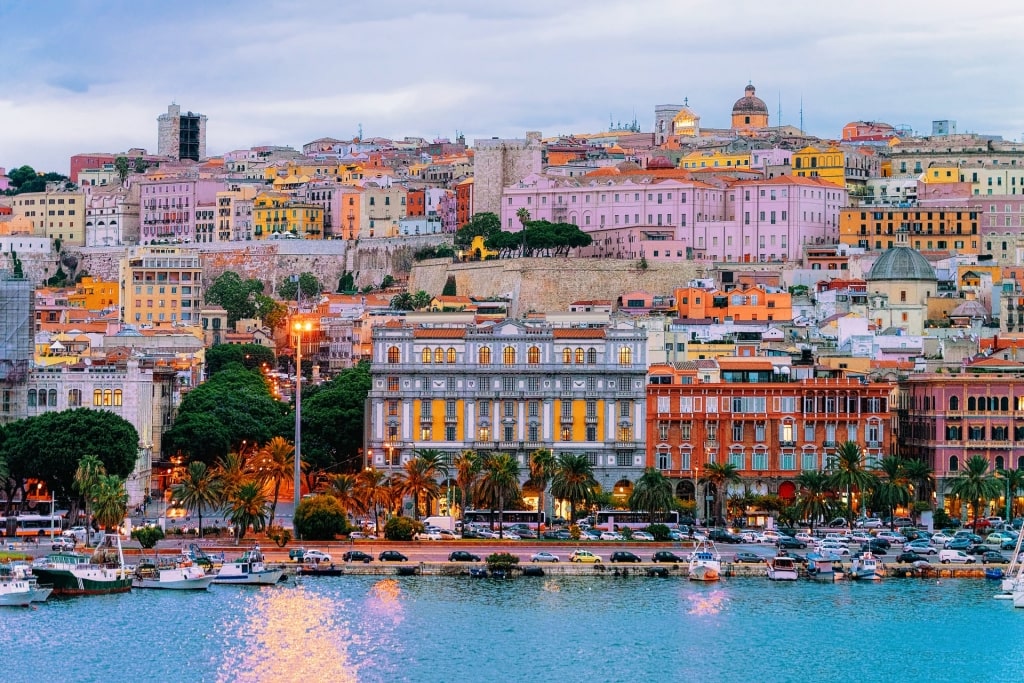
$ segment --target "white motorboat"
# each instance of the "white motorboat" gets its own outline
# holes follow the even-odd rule
[[[689,569],[688,576],[690,580],[710,582],[719,580],[721,576],[721,557],[714,545],[711,541],[704,540],[697,545],[689,557]]]
[[[799,575],[798,568],[795,562],[791,557],[781,555],[766,559],[767,571],[767,575],[770,580],[779,581],[796,581]]]
[[[829,553],[811,553],[807,554],[808,564],[806,573],[808,578],[812,580],[831,582],[836,580],[836,575],[834,563],[839,561],[839,558]]]
[[[16,577],[10,573],[6,573],[0,577],[0,606],[29,606],[33,600],[33,589],[28,579],[21,577]]]
[[[45,602],[50,595],[53,589],[52,585],[40,585],[37,578],[32,571],[31,565],[25,562],[13,562],[7,565],[0,565],[0,580],[7,577],[26,580],[30,586],[32,602]]]
[[[220,584],[255,585],[272,585],[279,582],[284,572],[283,568],[271,568],[267,566],[259,546],[255,545],[252,549],[248,550],[239,558],[233,561],[224,563],[219,572],[213,579],[213,583]]]
[[[884,566],[871,552],[866,552],[859,558],[855,558],[852,562],[849,578],[855,580],[881,580],[884,576]]]
[[[132,584],[134,588],[146,588],[180,590],[207,590],[215,578],[214,574],[207,574],[204,569],[187,558],[184,557],[163,562],[141,561],[134,572]]]

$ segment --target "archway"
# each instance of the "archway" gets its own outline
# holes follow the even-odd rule
[[[627,479],[621,479],[615,483],[612,492],[612,496],[616,506],[624,508],[628,507],[628,502],[633,490],[633,483]]]
[[[780,498],[784,500],[787,504],[791,504],[795,501],[796,495],[796,487],[794,483],[790,481],[784,481],[779,485],[778,494]]]
[[[684,501],[695,501],[695,495],[694,482],[687,480],[682,480],[676,485],[675,496]]]

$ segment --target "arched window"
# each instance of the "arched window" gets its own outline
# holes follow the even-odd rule
[[[478,356],[478,360],[479,364],[483,365],[487,365],[491,364],[491,351],[490,347],[484,346],[479,349]]]
[[[956,396],[951,396],[949,399],[949,411],[959,411],[959,398]]]
[[[510,346],[506,346],[503,350],[503,364],[508,365],[514,365],[516,362],[516,351],[515,347]]]
[[[388,348],[387,355],[387,362],[390,364],[395,364],[400,363],[401,356],[399,348],[394,346]]]
[[[434,361],[439,364],[444,362],[444,352],[442,348],[438,348],[434,350]]]
[[[28,407],[35,407],[37,404],[37,393],[35,389],[29,389],[27,397],[27,403]]]
[[[951,456],[949,459],[949,471],[954,472],[959,470],[959,460],[957,456]]]
[[[1017,469],[1024,469],[1024,456],[1018,456],[1017,465]]]
[[[424,348],[421,353],[422,359],[422,364],[430,364],[432,359],[432,354],[430,348]]]
[[[1004,470],[1004,457],[1001,455],[995,457],[995,470]]]
[[[113,406],[122,406],[122,399],[123,395],[122,390],[118,389],[114,391],[114,396],[113,394],[114,401]]]
[[[587,356],[586,360],[587,364],[597,364],[597,352],[595,348],[592,347],[587,349]]]
[[[563,363],[566,364],[570,364],[572,361],[572,352],[570,348],[565,348],[562,353]]]
[[[977,405],[975,397],[972,396],[968,398],[967,407],[968,411],[977,411]]]
[[[576,348],[575,351],[575,364],[583,364],[585,361],[585,356],[583,348]]]
[[[101,389],[94,390],[93,403],[94,406],[98,406],[102,405],[102,391]]]
[[[1004,412],[1009,412],[1009,398],[1004,396],[1000,398],[1000,410]]]
[[[82,395],[80,389],[71,389],[68,393],[68,403],[69,407],[77,407],[81,406]]]
[[[109,388],[103,391],[103,405],[108,406],[112,405],[112,392]]]
[[[619,348],[618,358],[619,356],[619,365],[623,366],[627,366],[632,364],[632,349],[627,346],[623,346]]]
[[[57,389],[49,389],[49,398],[48,402],[50,406],[57,406]]]
[[[451,347],[447,349],[447,363],[452,364],[456,363],[456,350]]]
[[[531,346],[528,350],[528,364],[535,365],[540,363],[540,356],[541,356],[539,347]]]

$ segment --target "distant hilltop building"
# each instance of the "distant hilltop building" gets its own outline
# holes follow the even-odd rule
[[[542,153],[541,136],[539,132],[528,132],[526,139],[478,139],[474,141],[474,213],[487,212],[500,213],[503,188],[513,185],[530,175],[540,173],[542,166]]]
[[[178,160],[187,159],[198,161],[206,156],[206,134],[207,116],[189,111],[185,114],[181,113],[180,106],[176,104],[168,105],[168,112],[158,117],[158,155],[170,157]]]
[[[699,138],[712,138],[761,137],[770,134],[802,135],[800,130],[790,126],[781,126],[771,127],[768,108],[764,101],[756,96],[756,89],[751,83],[744,88],[744,95],[735,101],[730,114],[730,128],[701,128],[699,115],[689,107],[688,100],[684,99],[684,105],[667,104],[657,105],[655,109],[654,133],[656,145],[669,149],[691,146]]]

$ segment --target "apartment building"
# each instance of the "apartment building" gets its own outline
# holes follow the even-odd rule
[[[152,325],[162,322],[181,323],[198,326],[203,290],[201,261],[197,252],[183,248],[154,246],[134,248],[120,263],[120,279],[122,314],[122,322],[135,325]]]

